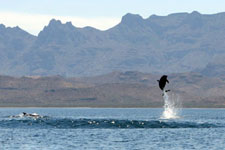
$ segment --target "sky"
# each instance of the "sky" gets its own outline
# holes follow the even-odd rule
[[[106,30],[114,26],[120,22],[122,17],[123,16],[128,13],[138,14],[142,16],[143,18],[147,18],[153,14],[161,16],[165,16],[172,13],[186,12],[190,13],[193,11],[197,11],[203,14],[213,14],[221,12],[225,12],[225,0],[0,0],[0,24],[3,24],[8,27],[13,27],[18,26],[21,28],[34,35],[38,35],[39,32],[48,24],[51,19],[56,19],[60,20],[64,23],[70,21],[71,21],[74,26],[79,27],[91,26],[101,30]]]

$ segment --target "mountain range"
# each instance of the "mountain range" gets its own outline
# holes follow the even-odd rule
[[[225,72],[225,13],[211,14],[202,14],[195,11],[191,13],[177,13],[166,16],[161,16],[153,15],[145,19],[138,15],[129,13],[122,17],[121,22],[115,26],[107,30],[103,31],[90,27],[80,28],[73,26],[71,22],[63,23],[59,20],[52,19],[37,36],[32,35],[18,27],[6,27],[0,23],[0,74],[15,76],[47,76],[58,75],[70,77],[75,76],[92,76],[109,73],[115,71],[137,71],[149,73],[168,73],[198,72],[204,75],[213,77],[216,76],[223,76]]]

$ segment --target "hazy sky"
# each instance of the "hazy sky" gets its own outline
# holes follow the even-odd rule
[[[184,12],[191,12],[195,10],[201,13],[206,14],[211,14],[221,12],[225,12],[225,0],[0,0],[0,24],[12,27],[17,25],[23,29],[33,34],[37,35],[39,31],[43,29],[44,26],[48,24],[49,20],[53,18],[62,20],[64,22],[71,21],[73,25],[78,27],[91,26],[103,30],[107,29],[119,23],[122,16],[129,12],[130,13],[139,14],[145,18],[146,18],[153,14],[160,15],[167,15],[171,13]]]

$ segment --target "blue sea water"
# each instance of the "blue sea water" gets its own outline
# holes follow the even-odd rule
[[[0,108],[0,150],[62,150],[117,150],[171,150],[178,150],[185,149],[189,150],[193,149],[204,150],[220,150],[225,149],[225,109],[181,109],[180,118],[174,119],[161,119],[163,109],[137,108],[118,109],[114,108],[35,108]],[[43,116],[39,118],[27,117],[21,115],[22,112],[41,114]]]

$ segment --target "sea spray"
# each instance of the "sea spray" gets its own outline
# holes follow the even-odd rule
[[[164,109],[164,110],[161,116],[162,119],[176,119],[181,117],[179,116],[182,106],[181,100],[180,99],[178,95],[174,93],[170,92],[168,92],[170,93],[163,91]]]

